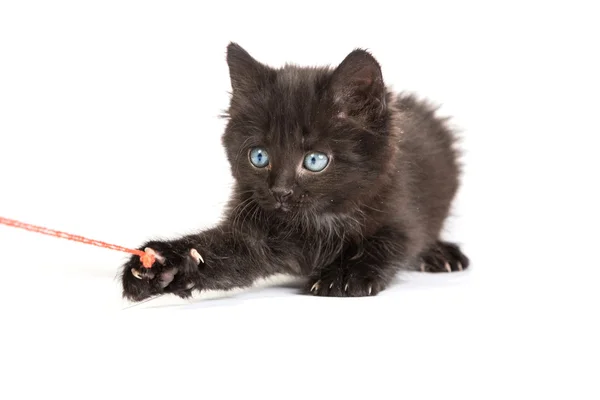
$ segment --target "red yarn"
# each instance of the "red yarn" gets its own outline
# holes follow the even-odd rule
[[[155,261],[155,256],[140,250],[132,249],[127,248],[91,239],[85,238],[81,236],[67,233],[29,224],[14,220],[2,217],[0,217],[0,224],[6,225],[56,237],[70,240],[115,250],[125,252],[139,256],[142,263],[145,268],[151,268]]]

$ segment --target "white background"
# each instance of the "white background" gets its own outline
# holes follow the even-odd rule
[[[229,295],[208,294],[188,302],[169,296],[133,307],[121,300],[116,274],[125,254],[0,226],[1,293],[0,364],[3,370],[0,397],[7,399],[56,395],[66,398],[176,397],[239,398],[451,398],[599,398],[599,333],[598,172],[598,40],[600,36],[594,2],[471,2],[361,2],[222,2],[216,3],[151,1],[53,2],[3,1],[0,5],[0,215],[134,248],[151,237],[174,237],[217,223],[232,184],[220,140],[224,122],[217,117],[226,108],[230,89],[224,49],[230,40],[237,41],[258,59],[276,67],[288,62],[310,65],[339,63],[355,46],[369,49],[383,66],[384,78],[394,89],[413,91],[437,104],[461,132],[466,174],[444,237],[459,242],[473,263],[470,272],[439,276],[406,275],[378,297],[357,299],[331,299],[300,296],[293,282]]]

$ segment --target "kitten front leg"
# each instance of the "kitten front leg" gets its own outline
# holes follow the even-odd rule
[[[142,266],[139,257],[133,256],[122,268],[123,297],[133,301],[140,301],[156,295],[171,293],[183,298],[190,297],[193,290],[228,290],[252,285],[258,279],[284,271],[280,263],[270,261],[276,259],[264,240],[255,239],[259,234],[237,233],[226,226],[220,226],[195,235],[186,236],[172,241],[154,241],[146,243],[141,249],[156,253],[156,261],[150,270]]]
[[[384,228],[370,238],[364,239],[361,243],[348,246],[334,262],[319,269],[312,274],[305,288],[306,292],[317,296],[348,297],[373,296],[385,289],[395,276],[399,266],[405,261],[405,236],[394,230]]]

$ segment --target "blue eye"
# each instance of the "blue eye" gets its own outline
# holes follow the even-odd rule
[[[260,168],[266,167],[269,163],[269,157],[267,152],[265,149],[258,147],[254,148],[250,151],[250,160],[251,162],[255,167]]]
[[[329,162],[329,158],[326,154],[318,152],[311,152],[306,155],[304,161],[304,167],[309,170],[313,172],[319,172],[325,169]]]

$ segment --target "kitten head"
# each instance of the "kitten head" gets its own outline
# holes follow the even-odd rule
[[[228,121],[223,140],[229,161],[240,192],[249,194],[266,210],[286,216],[310,212],[341,212],[372,196],[391,156],[389,130],[388,97],[378,62],[365,50],[354,50],[335,68],[317,68],[288,65],[276,69],[259,62],[237,44],[228,45],[227,53],[232,89],[230,105],[227,113]]]

